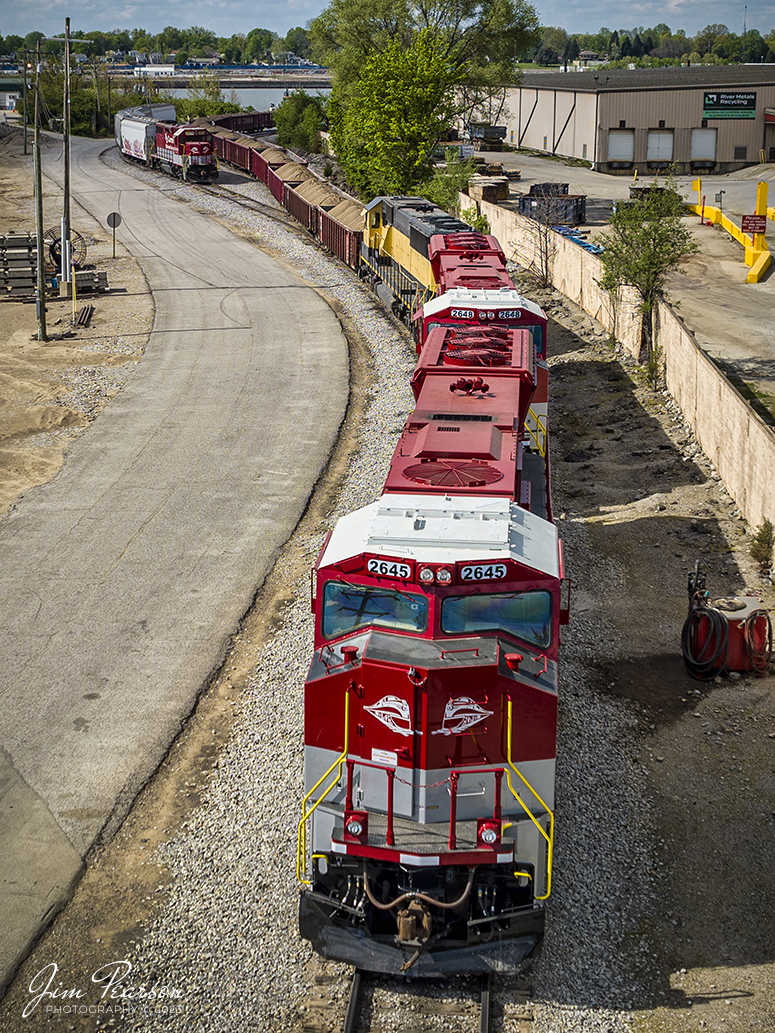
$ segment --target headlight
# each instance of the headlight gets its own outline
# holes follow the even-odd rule
[[[481,833],[481,841],[488,845],[492,845],[496,842],[498,837],[496,831],[492,828],[484,828]]]
[[[363,830],[363,826],[359,821],[355,820],[351,820],[347,825],[347,832],[354,837],[358,837],[362,834]]]
[[[433,582],[434,578],[434,574],[432,568],[422,568],[419,573],[419,578],[420,582],[425,583],[429,583]]]
[[[452,579],[451,571],[445,568],[442,568],[437,571],[436,576],[437,581],[441,584],[449,584]]]

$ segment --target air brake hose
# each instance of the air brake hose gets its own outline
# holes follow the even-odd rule
[[[773,638],[772,623],[768,611],[764,609],[756,609],[746,618],[743,629],[748,658],[751,664],[751,668],[758,674],[763,674],[770,660],[772,654]],[[757,644],[756,633],[756,623],[761,618],[765,618],[767,631],[765,644],[761,645]]]
[[[470,868],[467,884],[460,898],[454,902],[446,903],[437,900],[425,894],[417,892],[408,892],[401,895],[389,903],[380,903],[374,897],[369,886],[367,873],[364,866],[364,888],[369,899],[373,906],[380,910],[389,911],[407,899],[418,899],[441,909],[452,909],[461,905],[468,897],[472,889],[476,868]]]
[[[694,606],[690,610],[682,629],[681,644],[683,658],[690,675],[699,680],[709,680],[719,673],[726,662],[729,636],[729,625],[726,617],[720,610],[704,605]],[[709,624],[709,632],[703,641],[699,636],[704,620]]]

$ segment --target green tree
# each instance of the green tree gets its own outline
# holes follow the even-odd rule
[[[636,199],[619,203],[610,220],[610,228],[596,239],[604,248],[601,258],[603,269],[600,285],[614,296],[622,285],[633,286],[640,296],[640,308],[643,315],[642,350],[648,358],[658,346],[653,339],[653,312],[659,296],[663,294],[668,276],[674,272],[684,272],[679,267],[683,259],[699,249],[689,229],[682,221],[683,202],[668,180],[667,187],[644,190]]]
[[[380,52],[375,52],[367,59],[354,97],[345,110],[337,109],[339,102],[334,88],[332,138],[336,152],[352,186],[368,194],[404,194],[430,177],[434,150],[447,133],[456,111],[455,90],[465,73],[451,62],[447,46],[429,30],[420,31],[408,47],[398,38]]]
[[[438,42],[451,66],[456,69],[498,65],[504,78],[512,84],[516,82],[514,63],[519,53],[538,42],[538,18],[534,9],[526,0],[331,0],[330,5],[310,24],[313,58],[331,69],[339,86],[341,103],[346,103],[349,90],[354,89],[366,61],[373,52],[383,53],[395,44],[408,48],[417,34],[425,29]]]
[[[727,26],[722,24],[714,23],[706,26],[698,32],[694,39],[694,45],[697,51],[701,54],[709,54],[712,50],[714,44],[719,38],[728,34],[729,30]]]
[[[418,194],[431,200],[434,204],[456,216],[460,215],[460,192],[466,190],[470,179],[477,169],[472,159],[461,160],[458,150],[449,147],[446,152],[446,163],[444,168],[434,167],[431,180],[417,189]]]
[[[270,30],[261,28],[253,28],[247,35],[245,48],[243,52],[245,58],[251,60],[263,60],[266,55],[270,52],[275,40],[275,33]]]
[[[278,141],[281,145],[312,153],[318,153],[321,146],[320,130],[324,119],[324,103],[322,98],[308,95],[305,91],[298,90],[283,100],[275,112],[275,119]]]
[[[182,45],[191,52],[204,52],[204,48],[217,49],[217,38],[213,31],[200,26],[193,26],[182,31]]]
[[[574,36],[568,39],[562,54],[563,62],[566,69],[567,69],[568,65],[573,63],[579,56],[581,49],[577,38]]]
[[[24,47],[24,39],[20,36],[12,34],[5,38],[2,53],[5,55],[13,56],[20,52]]]
[[[161,52],[166,54],[180,49],[183,45],[183,32],[178,28],[171,26],[166,26],[156,38],[156,48]]]
[[[310,36],[308,30],[300,27],[296,27],[289,30],[283,41],[283,45],[286,50],[294,54],[298,57],[308,59],[311,55],[311,45]]]

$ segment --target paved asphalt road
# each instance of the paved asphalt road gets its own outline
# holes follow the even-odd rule
[[[229,637],[298,520],[343,418],[348,392],[348,350],[336,316],[314,290],[225,227],[98,161],[105,142],[76,141],[73,146],[72,195],[102,223],[111,210],[123,214],[118,236],[140,262],[155,297],[155,320],[147,351],[125,388],[74,446],[61,472],[51,483],[29,492],[0,526],[0,966],[0,985],[49,912],[61,903],[98,834],[122,818],[138,789],[158,764],[208,676],[218,667]]]

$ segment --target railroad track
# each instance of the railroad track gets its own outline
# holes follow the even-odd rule
[[[216,184],[198,184],[198,189],[207,192],[216,197],[220,197],[249,211],[253,211],[276,221],[289,228],[301,229],[299,224],[285,211],[248,197],[228,187]],[[252,181],[246,179],[246,183]]]
[[[531,966],[514,976],[456,977],[447,980],[417,979],[354,970],[349,978],[324,967],[314,975],[314,988],[297,1007],[299,1024],[293,1028],[306,1033],[436,1033],[441,1028],[453,1033],[534,1033],[533,975]]]
[[[355,969],[352,975],[348,1005],[342,1033],[381,1033],[388,1030],[392,1033],[418,1033],[423,1030],[438,1029],[440,1018],[445,1029],[464,1030],[468,1033],[491,1033],[508,1028],[513,1033],[530,1033],[533,1027],[532,1005],[526,998],[520,1006],[511,1006],[506,1014],[502,1001],[495,1007],[495,989],[492,975],[482,976],[477,994],[475,979],[469,992],[450,991],[446,983],[423,980],[411,983]],[[337,1028],[328,1024],[329,1031]]]

